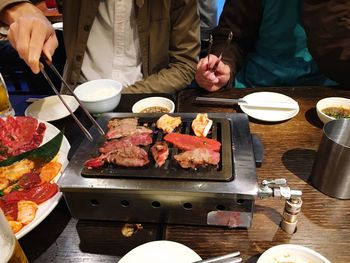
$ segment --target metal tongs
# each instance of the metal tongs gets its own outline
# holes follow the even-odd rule
[[[225,255],[214,257],[193,262],[194,263],[237,263],[242,262],[242,258],[240,256],[239,258],[240,253],[238,250],[237,252],[233,252]]]
[[[225,51],[230,44],[232,40],[233,36],[233,32],[231,31],[228,35],[225,46],[224,47],[219,55],[219,56],[213,67],[210,69],[209,67],[208,70],[210,70],[211,72],[215,72],[219,64],[222,59],[224,51]],[[210,55],[213,42],[213,38],[211,34],[210,36],[209,41],[208,52],[207,53],[208,59],[208,68],[209,66],[209,57]]]
[[[88,131],[75,115],[68,105],[64,100],[61,95],[58,91],[48,75],[45,69],[45,65],[49,66],[49,67],[61,81],[67,88],[69,91],[77,101],[84,112],[91,121],[93,124],[97,129],[101,135],[105,135],[105,132],[92,116],[90,114],[75,94],[73,90],[67,83],[52,63],[43,53],[40,59],[40,70],[41,72],[44,76],[46,80],[55,93],[59,98],[67,109],[79,127],[84,133],[88,140],[92,142],[93,138],[89,131]]]

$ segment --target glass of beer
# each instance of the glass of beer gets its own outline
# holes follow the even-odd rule
[[[10,115],[14,115],[15,113],[10,102],[6,84],[0,72],[0,117],[6,117]]]
[[[18,241],[12,231],[5,216],[4,215],[2,210],[0,208],[0,246],[1,250],[0,257],[0,262],[17,263],[27,263],[28,261]]]

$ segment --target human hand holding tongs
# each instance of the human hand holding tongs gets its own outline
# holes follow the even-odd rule
[[[93,124],[97,129],[101,135],[105,135],[104,131],[84,106],[75,94],[73,90],[67,83],[63,78],[56,68],[48,58],[43,54],[42,55],[40,59],[40,70],[41,72],[44,76],[46,80],[55,93],[59,98],[67,109],[79,127],[84,133],[88,140],[92,142],[93,141],[93,137],[75,115],[63,98],[51,80],[47,73],[45,69],[45,65],[47,65],[61,81],[67,88],[72,95],[77,101],[84,112],[91,121]]]
[[[210,33],[208,49],[207,53],[208,63],[208,70],[215,73],[219,64],[222,59],[224,51],[225,51],[230,44],[232,40],[233,36],[232,30],[228,35],[225,46],[224,47],[219,55],[219,56],[215,63],[213,67],[210,67],[209,58],[211,53],[211,49],[213,44],[213,38],[211,34]]]

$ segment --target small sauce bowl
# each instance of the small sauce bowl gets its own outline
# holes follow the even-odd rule
[[[327,97],[317,102],[316,107],[317,114],[321,121],[325,124],[330,121],[336,119],[336,118],[328,115],[323,111],[327,108],[334,107],[341,107],[345,109],[350,109],[350,99],[346,98],[338,97]]]
[[[133,113],[173,113],[175,109],[175,105],[173,101],[167,98],[163,97],[149,97],[144,99],[140,100],[133,105],[132,110]]]

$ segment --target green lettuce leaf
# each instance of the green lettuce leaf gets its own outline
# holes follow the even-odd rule
[[[9,158],[5,160],[0,162],[0,167],[7,166],[8,166],[14,163],[23,159],[29,159],[35,161],[37,161],[44,164],[49,162],[56,156],[60,149],[63,138],[63,133],[61,130],[55,137],[41,146],[35,149],[26,152],[16,156],[10,157]]]

